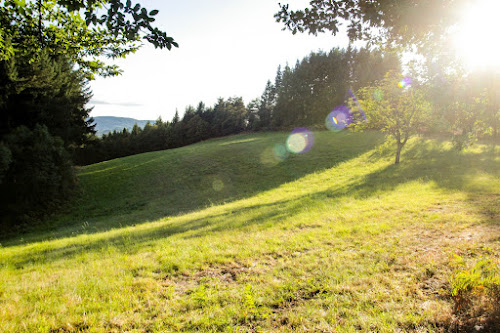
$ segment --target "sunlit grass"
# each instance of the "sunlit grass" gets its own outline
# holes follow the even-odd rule
[[[498,150],[479,145],[464,153],[456,153],[447,142],[420,138],[409,143],[399,166],[394,166],[391,147],[378,145],[380,136],[374,133],[359,134],[318,132],[312,151],[270,165],[262,162],[261,156],[268,147],[286,140],[286,134],[247,135],[215,140],[177,150],[138,155],[82,168],[80,173],[85,193],[77,209],[58,219],[67,224],[40,236],[28,235],[5,242],[0,252],[0,332],[26,331],[167,332],[190,331],[280,332],[301,331],[435,331],[448,326],[454,321],[448,283],[451,259],[455,253],[470,261],[480,257],[496,257],[500,251],[500,161]],[[225,187],[217,190],[213,187],[213,179],[219,179]]]

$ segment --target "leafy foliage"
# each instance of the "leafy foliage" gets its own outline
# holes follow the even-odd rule
[[[441,39],[446,28],[458,21],[459,10],[460,6],[469,0],[447,0],[443,1],[427,0],[399,0],[395,1],[379,0],[311,0],[308,7],[302,10],[290,10],[288,3],[281,6],[280,11],[275,14],[276,21],[283,23],[286,29],[291,30],[294,34],[298,32],[308,32],[315,35],[319,33],[328,31],[336,35],[343,24],[347,24],[347,32],[351,41],[366,40],[373,44],[384,43],[385,46],[412,45],[421,45]]]
[[[63,57],[51,57],[44,51],[36,61],[30,61],[26,58],[20,58],[12,59],[7,62],[0,62],[0,80],[2,84],[0,88],[0,115],[1,119],[0,128],[0,138],[20,126],[25,126],[32,129],[38,124],[44,124],[52,135],[60,137],[67,147],[80,145],[84,143],[87,135],[93,133],[92,119],[87,120],[90,109],[85,106],[91,97],[86,81],[80,73],[72,69],[72,64]]]
[[[69,198],[77,182],[72,170],[71,153],[78,147],[85,143],[88,136],[93,133],[92,119],[87,119],[90,110],[84,106],[91,97],[86,87],[86,81],[80,72],[73,70],[70,62],[62,56],[52,57],[43,51],[36,60],[17,56],[6,61],[0,62],[0,118],[0,183],[1,208],[4,213],[0,224],[17,227],[34,222],[53,211]]]
[[[97,74],[105,76],[119,74],[119,69],[115,66],[106,66],[101,57],[110,58],[124,57],[136,51],[141,45],[141,40],[145,40],[158,48],[165,48],[170,49],[179,45],[164,32],[153,26],[158,10],[149,11],[139,4],[134,4],[129,0],[125,1],[117,0],[46,0],[26,1],[4,0],[0,9],[0,61],[11,59],[14,55],[35,58],[42,49],[52,54],[62,54],[71,61],[77,63],[82,71],[90,78]]]
[[[395,164],[399,163],[401,150],[411,136],[426,126],[429,121],[430,105],[425,96],[425,91],[415,83],[409,85],[404,76],[396,72],[388,72],[384,79],[373,86],[360,89],[358,96],[362,107],[368,118],[367,123],[359,115],[357,124],[358,128],[372,128],[381,130],[386,132],[396,140],[397,146]],[[352,109],[357,110],[354,106]]]
[[[386,50],[400,51],[405,50],[423,56],[417,62],[420,69],[418,75],[414,77],[427,85],[427,98],[434,104],[433,121],[426,126],[435,131],[446,131],[452,133],[454,145],[459,150],[465,149],[478,139],[487,135],[498,136],[500,125],[499,82],[498,75],[492,71],[488,73],[472,73],[466,68],[455,52],[450,52],[450,41],[457,29],[457,23],[463,21],[463,13],[469,5],[475,5],[473,0],[408,0],[396,1],[374,0],[311,0],[308,7],[302,10],[291,10],[288,4],[281,5],[281,10],[275,14],[276,20],[293,33],[306,32],[313,34],[328,32],[336,34],[341,31],[340,27],[346,25],[350,41],[365,41],[369,47],[374,47]]]
[[[350,48],[346,50],[335,48],[328,53],[320,52],[312,53],[296,64],[293,69],[286,65],[283,71],[279,70],[275,81],[277,82],[274,88],[276,101],[271,116],[271,127],[278,128],[305,125],[323,125],[325,118],[332,109],[344,103],[348,96],[349,89],[355,89],[369,84],[383,77],[388,70],[399,70],[400,64],[396,57],[378,52],[371,52],[365,49],[356,50]]]
[[[68,154],[64,147],[64,142],[58,137],[52,136],[45,125],[36,124],[32,131],[25,126],[20,126],[6,136],[2,145],[2,172],[0,176],[3,180],[0,184],[0,208],[2,212],[2,227],[16,228],[27,224],[49,212],[65,201],[75,188],[76,180]]]
[[[500,77],[496,72],[489,73],[475,73],[450,75],[443,77],[434,78],[428,82],[428,97],[433,102],[434,108],[433,116],[434,122],[433,126],[438,130],[450,131],[455,146],[459,151],[467,148],[481,138],[493,137],[495,141],[500,133],[500,97],[499,93]]]

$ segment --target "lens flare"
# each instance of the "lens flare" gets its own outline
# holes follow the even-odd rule
[[[215,179],[214,179],[212,183],[212,187],[215,191],[219,192],[219,191],[223,190],[224,186],[224,185],[223,181],[217,178]]]
[[[289,154],[289,153],[285,145],[281,144],[276,144],[273,148],[274,156],[277,160],[282,161],[286,160],[288,158]]]
[[[264,150],[260,156],[260,161],[263,165],[267,167],[271,167],[276,165],[281,162],[282,162],[288,158],[289,154],[288,150],[284,144],[276,144],[272,147],[269,147]]]
[[[366,115],[361,107],[357,98],[350,88],[349,91],[348,91],[351,97],[352,97],[356,104],[360,113],[363,117],[366,123],[367,119]]]
[[[276,165],[280,162],[279,161],[275,156],[274,151],[272,147],[268,147],[262,152],[260,156],[260,163],[267,167],[271,167]]]
[[[326,126],[329,130],[338,131],[342,130],[349,125],[352,121],[352,115],[350,111],[346,106],[342,105],[343,106],[336,107],[327,117],[325,121]],[[366,121],[366,116],[365,119]]]
[[[312,132],[305,128],[297,128],[292,131],[287,140],[286,145],[288,151],[292,153],[299,154],[305,153],[311,150],[314,143],[314,137]]]
[[[411,78],[410,77],[406,77],[402,79],[398,84],[399,87],[402,88],[408,87],[411,86],[412,82]]]

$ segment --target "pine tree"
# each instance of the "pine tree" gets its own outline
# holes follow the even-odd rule
[[[63,57],[51,57],[44,52],[35,62],[29,62],[23,58],[11,60],[7,62],[0,62],[0,80],[3,84],[0,90],[0,113],[2,118],[0,124],[0,138],[21,125],[33,129],[36,124],[42,124],[46,126],[51,134],[59,137],[63,140],[66,147],[72,149],[85,143],[85,139],[94,132],[93,120],[88,117],[90,109],[85,106],[91,97],[85,78],[78,72],[73,69],[73,65]]]
[[[57,203],[61,203],[69,198],[69,194],[76,184],[76,179],[73,175],[71,159],[78,148],[89,141],[93,133],[92,119],[88,119],[89,109],[84,106],[90,98],[85,79],[81,74],[73,69],[73,64],[62,56],[51,57],[46,53],[40,53],[35,60],[25,57],[11,58],[7,61],[0,61],[0,140],[2,147],[2,184],[0,184],[0,195],[9,194],[0,202],[0,209],[8,214],[10,223],[16,225],[32,222],[55,209]]]
[[[174,125],[178,123],[180,120],[179,114],[177,108],[174,116],[172,120],[172,124]]]
[[[271,128],[271,120],[274,110],[276,103],[276,88],[272,84],[270,80],[268,80],[264,91],[260,99],[258,109],[258,124],[257,128],[265,130]],[[280,69],[277,70],[280,72]]]

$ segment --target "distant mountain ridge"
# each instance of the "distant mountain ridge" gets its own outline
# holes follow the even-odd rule
[[[155,122],[151,120],[139,120],[132,118],[125,117],[103,116],[98,116],[93,118],[96,124],[96,134],[99,136],[115,131],[122,131],[125,127],[130,131],[136,122],[139,127],[144,128],[148,121],[152,124]]]

